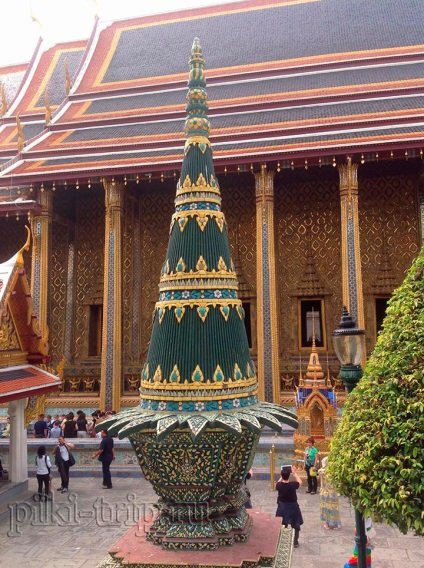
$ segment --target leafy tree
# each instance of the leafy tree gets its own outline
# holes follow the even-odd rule
[[[374,519],[396,525],[404,534],[411,528],[419,535],[424,535],[424,246],[417,259],[409,270],[404,281],[391,298],[384,323],[373,352],[366,366],[363,377],[348,398],[341,420],[331,444],[331,454],[328,471],[334,485],[342,494],[348,496],[355,507],[366,516],[372,515]]]

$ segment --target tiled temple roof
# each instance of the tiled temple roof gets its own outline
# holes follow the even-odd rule
[[[213,125],[212,135],[216,165],[269,159],[270,155],[278,159],[315,158],[319,156],[421,147],[424,124],[424,45],[422,34],[424,4],[421,0],[385,1],[384,11],[375,3],[358,0],[249,0],[242,2],[106,23],[99,20],[88,44],[71,92],[56,112],[49,127],[37,136],[24,124],[25,149],[23,153],[1,167],[3,178],[52,179],[57,175],[87,177],[101,174],[159,170],[178,163],[179,148],[184,142],[183,131],[187,41],[200,36],[208,68],[209,115]],[[27,102],[27,111],[44,111],[44,90],[40,87],[22,100]],[[52,84],[59,84],[62,54],[56,53],[57,75],[50,73]],[[0,131],[0,149],[10,149]],[[58,103],[49,92],[50,104]],[[16,144],[16,139],[8,137],[8,144]]]

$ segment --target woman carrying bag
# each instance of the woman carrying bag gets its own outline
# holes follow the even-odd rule
[[[51,465],[50,458],[46,456],[46,449],[44,445],[40,445],[37,450],[37,455],[35,459],[36,468],[36,475],[38,483],[38,501],[46,501],[49,499],[50,489],[50,480],[51,478],[50,473]],[[44,486],[44,493],[43,490],[43,484]],[[34,496],[35,501],[36,496]]]
[[[317,475],[319,458],[319,454],[318,449],[314,445],[315,441],[312,437],[307,440],[308,445],[305,450],[304,461],[304,467],[307,474],[307,478],[308,488],[306,492],[312,495],[316,494],[317,490]]]
[[[68,492],[69,482],[69,470],[71,466],[75,464],[75,460],[70,450],[75,448],[74,444],[67,442],[63,436],[58,437],[58,445],[54,448],[53,453],[55,457],[55,464],[58,468],[59,473],[61,478],[61,487],[57,489],[63,493]]]

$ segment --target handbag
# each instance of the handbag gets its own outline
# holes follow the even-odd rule
[[[76,462],[74,457],[70,450],[68,448],[69,460],[69,465],[70,467],[74,466]]]
[[[309,471],[309,475],[312,477],[317,477],[317,473],[316,470],[311,468]]]

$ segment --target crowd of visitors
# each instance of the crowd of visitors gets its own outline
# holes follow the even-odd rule
[[[67,414],[60,415],[56,414],[55,416],[40,414],[33,427],[33,433],[35,438],[58,438],[63,435],[66,438],[90,438],[101,437],[100,433],[96,434],[95,426],[103,420],[117,413],[114,411],[103,412],[99,410],[94,411],[89,418],[83,410],[78,410],[75,415],[72,411]]]
[[[103,480],[103,488],[112,489],[110,465],[115,458],[114,443],[106,429],[96,433],[95,426],[110,416],[116,414],[115,410],[104,412],[97,410],[87,417],[83,410],[78,410],[75,415],[72,411],[66,414],[52,416],[40,414],[33,427],[34,438],[47,438],[58,439],[53,451],[54,463],[58,470],[62,485],[56,490],[65,493],[69,490],[69,470],[76,462],[71,450],[75,449],[75,444],[67,439],[84,438],[97,438],[101,439],[99,450],[92,456],[94,460],[95,456],[102,462]],[[36,474],[38,485],[38,494],[34,495],[34,499],[40,501],[46,501],[51,499],[51,483],[52,479],[50,458],[46,454],[46,445],[40,445],[37,450],[37,454],[35,458]]]

